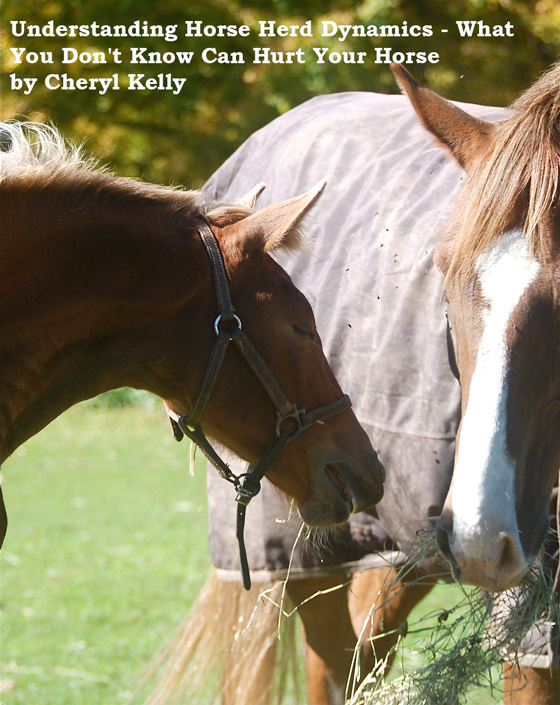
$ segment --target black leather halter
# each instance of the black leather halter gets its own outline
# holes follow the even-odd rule
[[[175,438],[180,441],[185,435],[198,446],[222,477],[234,485],[237,493],[237,536],[239,544],[241,568],[244,587],[249,590],[251,584],[247,556],[243,538],[246,508],[252,498],[258,494],[262,478],[290,441],[295,439],[301,432],[315,423],[320,423],[352,407],[350,399],[346,394],[338,400],[309,412],[290,403],[271,371],[243,331],[241,322],[232,305],[227,275],[219,244],[207,223],[201,219],[196,221],[198,232],[207,250],[213,270],[219,313],[214,323],[216,337],[204,375],[192,408],[187,416],[180,416],[168,408],[169,416]],[[202,431],[200,423],[230,341],[234,343],[261,383],[277,410],[276,433],[277,438],[256,467],[248,466],[249,471],[238,476],[233,473],[228,466],[217,454]],[[286,419],[292,419],[296,429],[290,432],[283,428]]]

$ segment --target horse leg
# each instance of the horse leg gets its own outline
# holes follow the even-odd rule
[[[287,588],[291,599],[295,605],[301,605],[298,611],[302,619],[305,650],[305,671],[310,705],[338,705],[344,703],[345,690],[353,660],[358,635],[362,633],[364,623],[368,618],[371,622],[365,627],[361,642],[360,661],[361,674],[365,674],[373,668],[376,659],[387,659],[388,665],[392,659],[389,653],[399,634],[392,634],[375,642],[375,655],[369,638],[381,633],[396,630],[407,617],[410,611],[431,589],[432,585],[420,584],[406,587],[396,580],[395,569],[381,568],[364,572],[354,577],[350,584],[328,593],[318,595],[303,605],[305,599],[340,584],[342,578],[336,577],[319,579],[313,578],[288,582]],[[371,611],[374,604],[379,607]]]
[[[353,578],[348,595],[349,611],[356,636],[360,637],[362,657],[362,675],[368,673],[377,662],[385,661],[387,671],[394,658],[393,648],[397,642],[401,627],[414,607],[425,597],[432,588],[435,583],[422,581],[406,585],[397,579],[397,571],[393,568],[378,568],[358,574]],[[371,638],[386,634],[372,642]]]
[[[540,669],[525,667],[518,667],[504,662],[504,705],[560,705],[560,669]]]
[[[298,611],[303,623],[304,661],[308,695],[310,705],[343,705],[345,701],[345,688],[352,661],[356,640],[348,610],[347,593],[348,587],[344,586],[326,594],[315,594],[330,589],[342,583],[344,579],[341,575],[325,578],[316,578],[288,581],[287,590],[294,605],[299,606]],[[316,595],[303,605],[306,599]]]

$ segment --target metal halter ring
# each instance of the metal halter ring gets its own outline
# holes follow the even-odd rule
[[[296,404],[292,404],[292,411],[284,416],[277,409],[276,435],[279,437],[282,432],[280,427],[283,421],[287,419],[292,418],[296,421],[297,427],[293,434],[288,435],[289,440],[295,439],[304,429],[302,418],[306,413],[305,409],[297,409]]]
[[[234,484],[237,494],[236,501],[242,505],[247,506],[251,499],[260,493],[262,483],[258,482],[251,487],[252,481],[252,477],[251,479],[252,472],[244,473],[239,476]]]
[[[219,314],[215,320],[214,325],[214,330],[216,335],[220,335],[219,324],[222,318],[222,314]],[[240,318],[235,314],[233,314],[233,319],[237,322],[237,327],[240,331],[242,328],[242,326]]]

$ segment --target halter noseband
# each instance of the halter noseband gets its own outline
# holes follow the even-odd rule
[[[309,412],[290,403],[274,376],[256,349],[243,331],[241,322],[232,305],[227,275],[219,244],[207,223],[200,218],[197,222],[198,233],[206,248],[212,266],[219,312],[214,324],[216,337],[198,394],[188,415],[180,416],[171,410],[167,409],[175,439],[181,441],[184,434],[197,445],[223,478],[233,484],[237,493],[237,537],[239,545],[241,568],[244,587],[248,590],[251,586],[249,569],[243,535],[246,509],[251,499],[259,493],[262,478],[290,441],[295,439],[301,432],[315,423],[320,423],[350,408],[352,400],[345,394],[338,400]],[[234,343],[261,383],[274,405],[277,413],[276,430],[277,438],[256,467],[247,466],[249,471],[237,476],[219,456],[209,442],[201,428],[200,423],[212,391],[230,340]],[[293,419],[297,425],[295,431],[289,433],[282,429],[283,421]]]

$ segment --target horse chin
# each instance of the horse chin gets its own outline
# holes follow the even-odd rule
[[[490,576],[482,570],[476,571],[471,570],[467,573],[460,570],[458,582],[459,583],[480,588],[489,592],[501,592],[518,586],[529,570],[529,564],[525,564],[518,572],[504,576],[498,575],[494,576]]]
[[[351,508],[345,500],[337,493],[333,492],[329,499],[323,498],[310,497],[304,502],[298,504],[298,510],[302,520],[307,525],[311,527],[322,528],[326,528],[344,523],[349,519],[351,512]]]
[[[529,570],[530,563],[528,562],[517,572],[506,577],[499,575],[493,576],[489,576],[482,568],[478,569],[470,567],[469,570],[462,570],[454,559],[450,560],[446,555],[446,559],[451,569],[451,574],[454,581],[463,585],[474,586],[489,592],[501,592],[509,589],[518,586]]]

